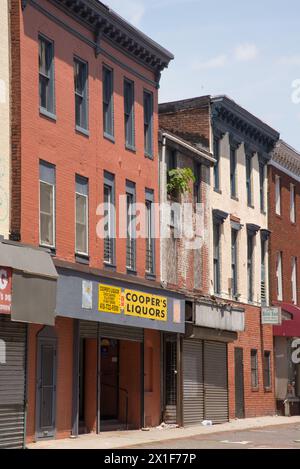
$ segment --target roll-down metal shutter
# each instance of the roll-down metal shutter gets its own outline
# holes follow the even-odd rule
[[[144,336],[144,330],[141,328],[137,328],[126,326],[115,325],[111,324],[101,323],[86,321],[80,321],[80,338],[97,338],[99,327],[99,337],[120,340],[125,340],[132,341],[143,342]]]
[[[215,424],[223,423],[228,421],[228,391],[227,368],[227,343],[204,341],[204,379],[205,409],[205,419],[210,420]]]
[[[201,423],[204,418],[204,394],[203,371],[203,341],[191,340],[184,340],[183,343],[183,419],[184,425],[196,425]]]
[[[0,393],[0,448],[22,448],[24,443],[25,402],[26,359],[26,324],[13,322],[7,317],[0,315]]]

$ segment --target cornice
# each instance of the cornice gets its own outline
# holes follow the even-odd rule
[[[174,57],[171,53],[152,40],[127,22],[108,7],[97,0],[47,0],[51,3],[63,11],[69,16],[76,20],[93,32],[95,42],[97,46],[94,53],[99,54],[101,39],[104,39],[120,50],[121,50],[138,62],[155,73],[157,82],[159,82],[161,71],[167,67],[169,63]],[[30,0],[21,0],[21,4],[23,11]]]
[[[300,154],[298,152],[283,141],[279,141],[272,154],[272,158],[270,164],[280,170],[287,173],[289,176],[293,177],[299,181],[300,179]]]

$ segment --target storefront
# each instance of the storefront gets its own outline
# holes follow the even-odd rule
[[[110,276],[97,275],[93,272],[79,271],[68,268],[58,267],[59,274],[57,302],[57,315],[74,320],[73,353],[72,434],[76,436],[81,433],[98,432],[110,430],[135,429],[160,425],[162,416],[162,377],[161,368],[162,346],[162,334],[166,333],[176,336],[184,333],[184,300],[181,295],[162,289],[158,284],[146,281]],[[64,396],[56,396],[58,400]]]
[[[54,324],[55,316],[54,316],[56,297],[56,282],[57,274],[49,254],[17,244],[2,241],[0,245],[0,375],[0,448],[23,448],[25,439],[27,386],[26,380],[27,358],[27,331],[29,322],[35,322],[41,324]]]

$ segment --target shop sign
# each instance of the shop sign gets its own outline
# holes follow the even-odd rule
[[[12,292],[12,270],[9,268],[0,268],[0,313],[3,313],[10,314],[11,310]]]
[[[168,305],[167,298],[161,296],[135,291],[127,289],[123,290],[121,288],[100,284],[99,287],[99,301],[98,308],[100,312],[118,314],[125,313],[123,315],[159,321],[167,321],[168,317]]]
[[[281,325],[282,323],[282,312],[280,307],[263,307],[262,310],[262,324],[265,325]]]

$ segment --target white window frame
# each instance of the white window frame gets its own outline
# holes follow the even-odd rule
[[[276,175],[275,178],[275,207],[276,213],[277,215],[281,215],[281,181],[280,176]]]
[[[76,190],[76,179],[75,182],[75,254],[84,256],[88,256],[89,254],[89,196],[81,193]],[[86,241],[87,252],[84,252],[77,250],[77,211],[76,196],[78,195],[85,198],[86,198],[86,231],[87,243]]]
[[[293,304],[297,305],[298,301],[297,294],[297,259],[296,257],[292,257],[292,272],[291,276],[292,290],[292,298]]]
[[[296,221],[295,202],[295,185],[291,183],[290,186],[290,221],[293,223],[297,222]]]
[[[56,189],[55,185],[45,181],[40,178],[39,179],[39,242],[40,246],[52,249],[55,249],[56,245],[56,209],[55,203],[56,197]],[[44,242],[42,242],[41,235],[41,183],[49,186],[52,187],[52,199],[53,215],[52,213],[53,221],[53,231],[52,236],[53,240],[53,244],[48,244]]]
[[[276,268],[277,288],[277,297],[278,301],[282,301],[283,299],[283,285],[282,266],[282,253],[280,252],[277,253],[276,264]]]

